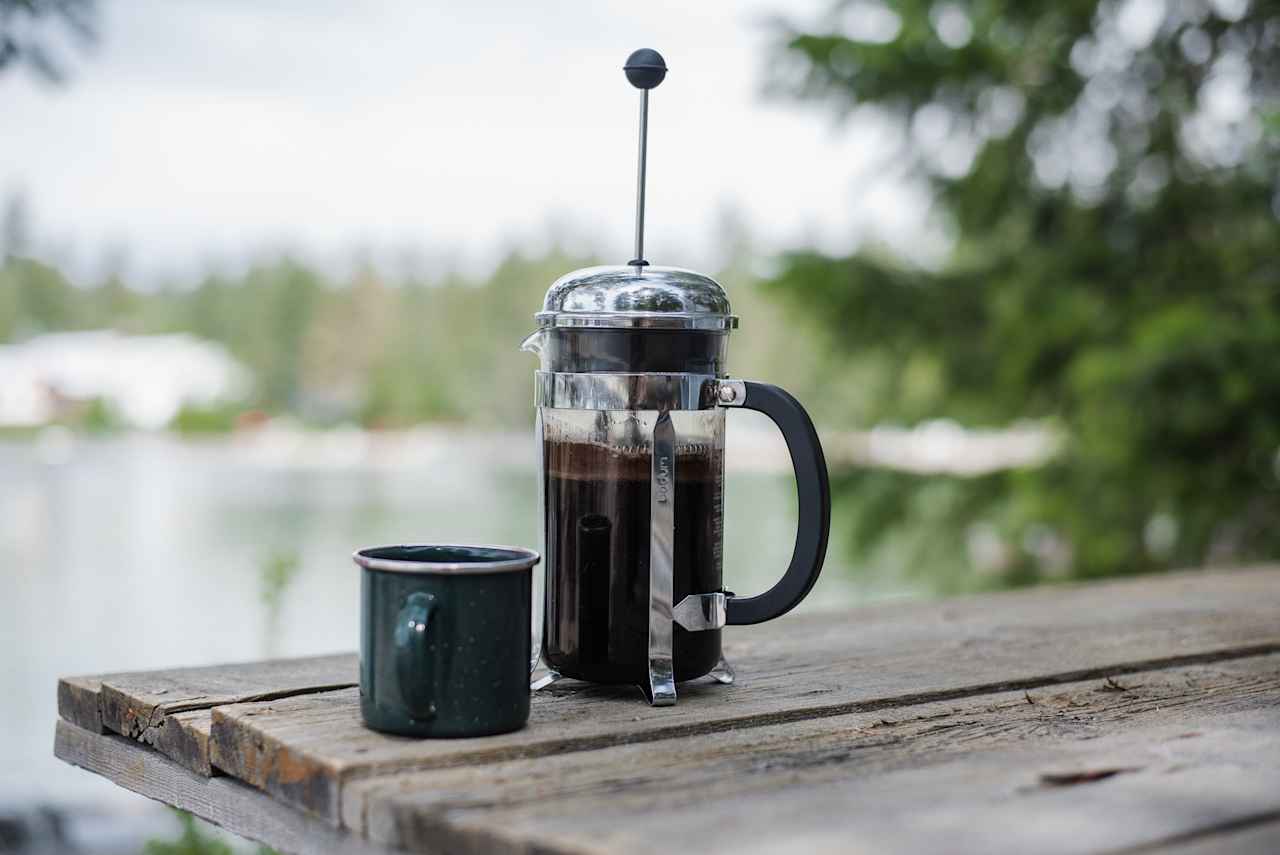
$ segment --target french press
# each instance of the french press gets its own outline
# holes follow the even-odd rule
[[[688,270],[650,266],[643,256],[645,171],[649,92],[663,80],[668,68],[655,50],[633,52],[624,67],[628,80],[640,90],[639,161],[634,258],[625,265],[586,268],[564,275],[551,286],[524,348],[540,355],[535,387],[546,581],[542,657],[551,674],[534,688],[564,676],[595,682],[638,684],[654,706],[676,703],[676,683],[709,675],[726,684],[734,674],[721,653],[721,630],[725,625],[758,623],[786,614],[806,596],[820,574],[830,529],[830,492],[823,452],[809,416],[793,396],[773,385],[728,378],[726,356],[729,332],[738,326],[723,288],[711,278]],[[774,586],[759,596],[739,597],[723,589],[722,568],[725,411],[730,406],[762,411],[780,427],[790,453],[798,486],[798,532],[790,566]]]

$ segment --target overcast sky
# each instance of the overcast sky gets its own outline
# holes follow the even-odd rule
[[[876,183],[872,166],[884,143],[872,127],[837,125],[828,110],[764,98],[771,16],[783,8],[799,21],[816,19],[826,2],[647,2],[429,3],[401,0],[364,4],[318,0],[102,0],[101,47],[73,63],[70,85],[56,90],[20,71],[0,77],[0,195],[26,194],[42,244],[85,272],[122,247],[135,275],[184,274],[284,249],[326,261],[367,249],[382,261],[416,253],[423,261],[483,269],[506,247],[544,245],[553,234],[571,237],[623,262],[631,256],[637,97],[619,68],[632,48],[651,45],[663,52],[672,71],[652,97],[647,255],[655,263],[708,267],[716,263],[722,211],[736,208],[765,250],[805,243],[845,252],[868,228],[897,243],[909,242],[921,206],[892,185]]]

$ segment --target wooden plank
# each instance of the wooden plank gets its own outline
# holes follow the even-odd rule
[[[1037,745],[972,755],[954,763],[811,787],[802,785],[803,775],[785,790],[731,801],[706,801],[648,808],[661,822],[635,822],[639,805],[632,801],[594,802],[595,811],[565,819],[525,813],[556,846],[577,852],[644,853],[668,852],[682,841],[713,841],[706,849],[724,852],[846,853],[852,848],[875,852],[890,851],[968,853],[1098,853],[1179,836],[1194,829],[1210,828],[1275,810],[1280,789],[1280,722],[1274,709],[1204,722],[1197,738],[1181,738],[1182,728],[1160,728],[1072,745]],[[1077,786],[1045,786],[1043,775],[1132,769]]]
[[[209,749],[210,708],[220,704],[270,699],[353,686],[358,682],[358,657],[346,654],[102,676],[97,700],[102,727],[151,746],[188,768],[206,775],[213,774],[213,764]],[[70,709],[76,715],[89,704],[87,695],[92,682],[82,680],[77,686],[76,704]],[[78,724],[86,720],[82,717],[68,720]]]
[[[717,736],[615,748],[569,758],[551,758],[438,774],[431,790],[403,793],[391,800],[399,815],[371,815],[370,833],[414,842],[421,850],[484,851],[662,852],[680,848],[681,841],[705,851],[797,851],[1093,852],[1173,840],[1280,809],[1280,699],[1273,660],[1267,688],[1231,703],[1212,696],[1232,693],[1231,681],[1211,681],[1197,703],[1169,709],[1165,692],[1179,688],[1175,680],[1150,697],[1118,704],[1099,686],[1077,687],[1029,706],[1017,693],[997,700],[995,712],[917,708],[917,719],[899,721],[887,732],[868,714],[842,723],[843,734],[795,734],[793,724],[735,734],[738,745],[714,745]],[[1017,723],[1020,707],[1054,706],[1041,715],[1040,729]]]
[[[809,756],[782,760],[772,739],[748,740],[757,764],[734,775],[700,758],[688,739],[619,747],[597,752],[437,773],[440,777],[468,775],[502,787],[533,782],[520,797],[487,804],[485,792],[439,793],[434,810],[417,812],[422,851],[478,852],[709,851],[900,851],[916,840],[924,851],[964,851],[965,829],[988,821],[1002,831],[997,839],[982,839],[981,851],[1100,851],[1095,847],[1064,848],[1062,840],[1078,840],[1080,827],[1110,842],[1145,839],[1130,829],[1134,816],[1171,815],[1188,830],[1147,842],[1203,840],[1211,830],[1249,827],[1267,812],[1253,810],[1256,793],[1280,797],[1272,777],[1280,768],[1274,746],[1256,744],[1259,731],[1277,739],[1277,656],[1154,673],[1121,682],[1121,690],[1104,682],[1030,693],[1032,705],[1022,693],[969,701],[967,710],[947,701],[914,708],[891,720],[878,713],[794,723],[740,733],[706,734],[698,742],[774,734],[802,752],[812,736],[793,729],[823,725],[869,742],[848,744],[839,759],[819,747]],[[259,792],[228,778],[204,779],[121,737],[92,735],[60,721],[55,754],[68,761],[286,852],[391,852],[282,806]],[[883,801],[897,814],[890,822],[859,793],[853,806],[824,814],[848,825],[841,831],[818,825],[788,830],[796,790],[802,805],[833,790],[831,780],[796,782],[796,777],[843,763],[847,778],[868,782],[876,793],[897,767],[924,774],[895,784]],[[1194,787],[1145,787],[1078,803],[1054,795],[1110,784],[1113,778],[1077,787],[1046,786],[1042,776],[1100,769],[1103,761],[1136,769],[1114,777],[1194,774]],[[1050,740],[1070,743],[1049,748],[1019,749],[994,768],[1007,770],[994,791],[985,788],[987,774],[966,774],[958,756],[1005,757],[983,734],[1003,735],[1003,746],[1043,738],[1042,727]],[[746,812],[754,823],[768,817],[765,832],[722,825],[722,802],[741,804],[753,788],[772,795]],[[549,764],[582,762],[613,767],[611,786],[562,781]],[[637,753],[658,775],[638,806],[630,772]],[[940,800],[944,820],[964,823],[959,834],[922,818],[920,809]],[[1027,838],[1019,818],[1053,827],[1052,839]],[[719,789],[744,774],[773,778],[728,794]],[[688,780],[678,767],[681,760],[709,771],[706,781]],[[916,761],[886,764],[876,761],[876,752],[897,750]],[[1262,719],[1240,720],[1240,711],[1252,705],[1265,711]],[[647,847],[619,838],[627,830],[649,841]],[[920,782],[941,781],[940,794],[918,788]],[[1051,795],[1048,806],[1023,800]],[[704,827],[687,828],[690,811]],[[1157,732],[1146,726],[1152,719],[1166,722]],[[957,792],[977,805],[954,804]],[[1179,747],[1203,739],[1191,754]],[[526,776],[530,768],[542,778],[542,786]],[[464,835],[462,846],[447,835]],[[1132,851],[1152,851],[1140,842]],[[654,749],[681,746],[668,754]]]
[[[59,678],[57,690],[58,713],[60,718],[93,733],[104,733],[107,729],[103,726],[99,702],[102,676],[84,676]]]
[[[209,739],[212,715],[210,708],[171,713],[164,717],[162,725],[151,734],[153,747],[166,757],[174,760],[189,769],[205,776],[210,776],[217,773],[215,760],[210,749]]]
[[[1155,727],[1192,742],[1230,716],[1262,712],[1274,731],[1280,722],[1280,654],[1225,663],[1149,672],[1118,680],[1092,680],[1055,687],[810,720],[484,766],[402,774],[350,782],[344,794],[345,819],[377,841],[421,850],[478,851],[562,846],[573,851],[590,850],[601,825],[593,817],[606,814],[617,827],[609,840],[623,851],[644,851],[633,845],[649,818],[695,804],[706,826],[688,839],[716,838],[715,828],[736,803],[751,803],[765,815],[777,815],[769,801],[797,785],[811,791],[937,766],[963,767],[964,761],[1027,745],[1052,746],[1053,763],[1039,761],[1004,791],[983,798],[1014,798],[1023,786],[1046,789],[1066,786],[1072,771],[1147,767],[1149,761],[1123,761],[1118,753],[1104,764],[1071,760],[1079,747],[1112,740],[1124,745],[1141,744]],[[1145,839],[1180,830],[1152,825]],[[927,798],[907,802],[917,811],[928,812]],[[1280,790],[1271,793],[1272,808],[1280,808]]]
[[[355,690],[215,708],[211,736],[221,769],[336,824],[344,819],[342,792],[349,781],[397,772],[496,762],[945,700],[1280,650],[1280,569],[1181,574],[1082,587],[1046,589],[824,615],[794,616],[759,627],[731,628],[725,647],[739,669],[736,686],[685,685],[677,707],[651,708],[631,688],[561,684],[535,696],[530,728],[513,734],[469,740],[413,740],[376,734],[362,727]]]
[[[322,822],[271,800],[259,791],[231,778],[206,778],[190,771],[150,749],[118,735],[92,733],[60,720],[56,729],[54,754],[66,762],[103,776],[134,792],[187,811],[245,837],[258,841],[285,853],[343,853],[347,855],[389,855],[393,850],[334,829]]]

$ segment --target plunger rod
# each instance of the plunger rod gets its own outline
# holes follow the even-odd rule
[[[641,275],[647,262],[644,258],[644,230],[649,90],[660,84],[667,73],[665,62],[659,53],[651,49],[641,49],[632,53],[623,67],[629,82],[641,91],[639,122],[639,134],[634,257],[629,264],[635,268],[637,276]]]
[[[647,141],[647,129],[649,94],[648,89],[642,89],[640,95],[638,165],[636,198],[635,243],[633,262],[637,275],[642,275],[644,264],[644,230]]]

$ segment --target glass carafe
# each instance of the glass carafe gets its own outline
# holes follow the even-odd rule
[[[546,591],[542,657],[557,674],[597,682],[640,684],[654,704],[674,703],[676,683],[710,674],[727,683],[733,674],[721,654],[721,627],[734,623],[756,623],[788,612],[806,595],[820,573],[829,527],[829,489],[821,448],[810,420],[796,400],[776,387],[728,378],[725,365],[728,335],[737,323],[722,288],[712,279],[686,270],[632,266],[591,268],[566,275],[552,286],[525,347],[541,356],[535,383]],[[725,407],[760,409],[782,428],[798,477],[800,527],[791,565],[775,586],[760,596],[739,598],[724,590],[722,564]]]

